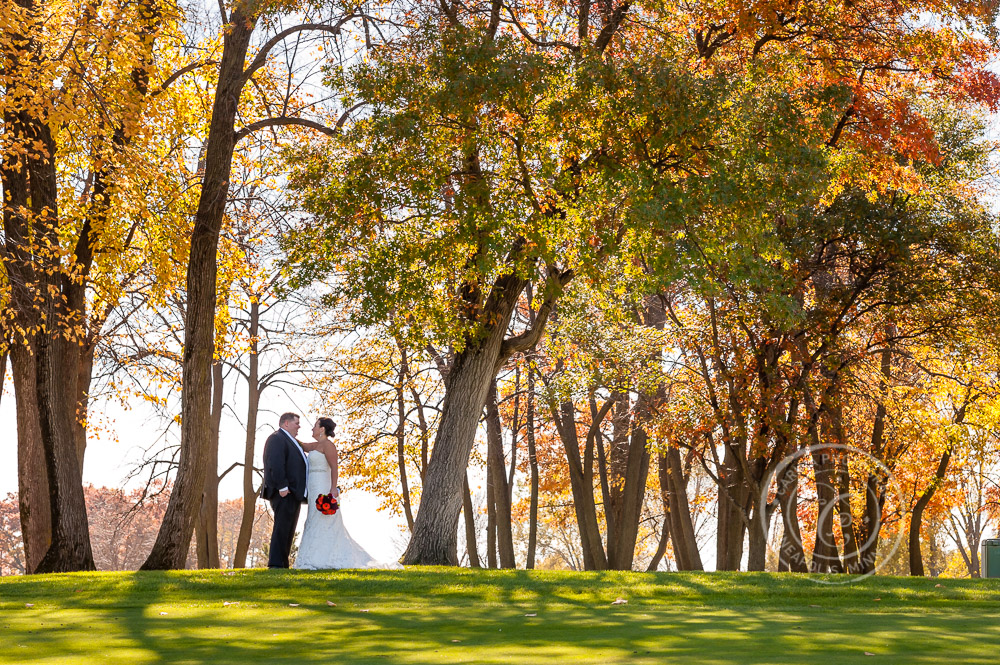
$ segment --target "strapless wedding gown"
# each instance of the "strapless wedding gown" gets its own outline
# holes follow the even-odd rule
[[[392,562],[379,562],[351,538],[344,524],[342,507],[333,515],[325,515],[319,512],[315,505],[315,497],[331,491],[331,470],[325,456],[320,451],[311,451],[308,456],[309,467],[308,480],[308,510],[302,537],[293,568],[312,570],[360,568],[399,568],[399,564]]]

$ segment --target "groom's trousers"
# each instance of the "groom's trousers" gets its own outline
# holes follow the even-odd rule
[[[274,523],[270,542],[268,568],[288,568],[290,554],[301,505],[300,500],[289,493],[286,497],[277,496],[270,501],[274,514]]]

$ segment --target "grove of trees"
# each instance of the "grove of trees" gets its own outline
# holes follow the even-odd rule
[[[220,0],[217,7],[181,0],[13,0],[0,7],[3,233],[0,249],[0,376],[13,378],[0,392],[16,406],[18,492],[0,506],[0,572],[244,567],[261,557],[258,431],[271,425],[270,398],[289,388],[315,395],[315,409],[341,420],[342,478],[379,496],[405,523],[403,564],[595,569],[770,570],[823,573],[979,574],[978,547],[998,523],[1000,483],[1000,223],[995,208],[996,147],[988,131],[999,104],[997,4],[962,0],[708,0],[652,2],[621,0]],[[162,417],[156,449],[135,473],[145,490],[98,490],[82,482],[88,446],[105,405],[140,403]],[[228,412],[246,433],[242,459],[219,457],[220,422]],[[229,472],[242,474],[242,499],[220,503],[219,482]]]

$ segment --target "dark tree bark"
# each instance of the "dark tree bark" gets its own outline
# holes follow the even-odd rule
[[[610,485],[610,512],[615,518],[608,517],[608,569],[632,570],[636,542],[649,465],[648,436],[643,424],[650,416],[649,397],[643,393],[639,393],[633,417],[629,418],[626,411],[625,417],[631,426],[626,425],[626,435],[615,441],[610,454],[610,466],[612,481]]]
[[[10,352],[16,411],[18,455],[18,492],[20,516],[26,569],[30,574],[37,568],[51,541],[51,521],[48,485],[37,404],[35,396],[34,364],[30,350],[23,345],[15,345]]]
[[[232,568],[245,568],[251,539],[257,499],[260,491],[253,486],[253,469],[258,414],[262,387],[260,383],[259,360],[260,306],[259,300],[251,299],[247,333],[250,340],[247,377],[248,393],[248,401],[244,458],[242,479],[243,493],[243,507],[239,532],[233,560]]]
[[[529,532],[528,536],[526,569],[534,570],[537,544],[538,516],[539,486],[539,469],[537,457],[535,434],[535,402],[533,370],[529,364],[527,379],[526,430],[530,476]]]
[[[397,405],[397,428],[396,432],[397,444],[397,461],[401,482],[403,507],[409,530],[413,531],[413,518],[410,495],[406,470],[405,441],[406,412],[405,405],[405,386],[408,373],[408,366],[406,349],[404,344],[397,340],[397,346],[400,351],[401,356],[399,369],[397,377],[396,395]]]
[[[685,473],[678,446],[670,445],[660,457],[659,472],[661,491],[666,493],[670,526],[670,533],[674,546],[674,552],[678,570],[689,570],[700,571],[704,569],[695,534],[693,520],[687,495],[688,474]]]
[[[513,544],[510,494],[503,450],[502,425],[500,420],[496,380],[491,381],[486,409],[488,456],[488,486],[491,490],[493,513],[494,518],[493,523],[499,568],[516,568]]]
[[[153,548],[142,569],[150,570],[183,568],[200,505],[200,500],[210,462],[205,438],[211,430],[211,378],[214,344],[218,242],[226,205],[236,137],[235,126],[239,100],[246,81],[244,70],[247,51],[258,16],[246,11],[256,3],[240,2],[232,12],[225,31],[223,50],[205,153],[205,169],[199,203],[192,234],[186,285],[187,298],[182,376],[183,385],[180,458],[178,469],[170,499]]]
[[[475,518],[471,497],[471,491],[467,476],[463,481],[463,510],[465,529],[467,552],[471,567],[476,568],[481,568],[481,563],[479,559]]]
[[[209,462],[198,520],[196,524],[196,552],[198,567],[202,569],[217,569],[221,567],[218,538],[218,488],[220,480],[217,469],[218,464],[219,430],[222,412],[224,390],[223,363],[215,362],[212,368],[212,380],[213,384],[211,417],[212,429],[207,435],[207,455]]]
[[[925,572],[922,559],[920,532],[922,524],[922,517],[924,512],[944,478],[952,455],[952,447],[949,445],[942,454],[930,483],[918,499],[913,509],[908,535],[910,576],[924,576]],[[969,403],[969,396],[953,417],[953,424],[959,424],[964,422],[966,410]]]
[[[607,558],[602,541],[594,495],[593,468],[592,463],[596,436],[592,434],[587,436],[587,445],[582,457],[578,438],[575,406],[570,400],[557,405],[554,401],[550,401],[549,406],[556,427],[567,456],[575,511],[580,537],[585,570],[605,570],[608,566]],[[613,405],[610,399],[601,410],[600,417],[594,419],[593,431]]]

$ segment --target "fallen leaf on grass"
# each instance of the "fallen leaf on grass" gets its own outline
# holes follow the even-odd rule
[[[169,613],[161,611],[159,614],[161,616],[165,616]]]
[[[461,641],[457,639],[454,639],[450,641],[453,643],[458,643]]]
[[[943,585],[939,583],[934,585],[936,586],[934,587],[938,588],[943,587]]]
[[[367,613],[371,611],[368,609],[360,609],[362,610],[358,610],[363,613]]]
[[[224,601],[223,605],[226,606],[234,605],[238,605],[240,601]]]
[[[628,603],[628,599],[619,598],[615,598],[617,599],[610,604],[615,605],[623,605]]]
[[[297,603],[289,603],[289,607],[297,607],[300,605]]]
[[[331,607],[335,607],[336,605],[337,604],[333,602],[328,600],[327,602],[326,600],[327,605]]]
[[[33,608],[34,606],[34,604],[32,603],[26,603],[25,606],[27,608]]]
[[[810,607],[815,608],[820,608],[821,606],[822,605],[812,604],[811,603]]]
[[[881,598],[877,598],[873,599],[874,602],[878,602],[881,601]]]
[[[526,617],[536,617],[537,615],[537,613],[529,613],[524,615]]]
[[[866,652],[863,652],[865,656],[874,656],[877,654],[873,654],[875,653],[864,651]]]

